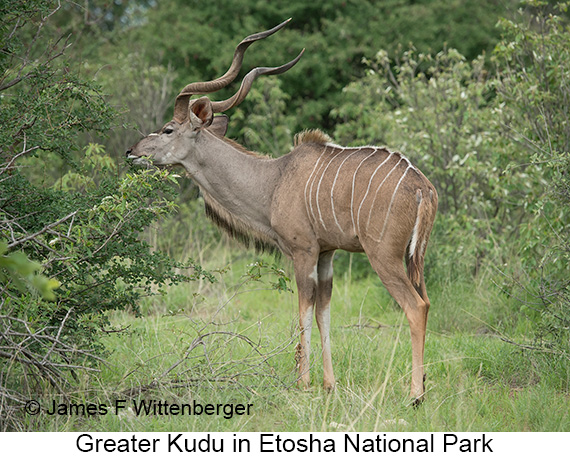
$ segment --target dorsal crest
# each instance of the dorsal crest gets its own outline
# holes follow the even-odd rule
[[[320,130],[316,129],[306,130],[295,135],[294,142],[294,146],[297,146],[303,143],[307,143],[328,144],[332,143],[332,139],[326,134]]]

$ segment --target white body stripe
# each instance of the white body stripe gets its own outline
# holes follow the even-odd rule
[[[354,216],[354,210],[353,208],[354,200],[355,182],[357,173],[360,168],[365,161],[377,152],[375,148],[368,156],[363,159],[356,169],[353,176],[352,183],[351,202],[350,209],[352,221],[353,229],[356,234],[356,226]]]
[[[311,190],[307,191],[309,187],[309,184],[315,173],[316,169],[327,150],[326,146],[323,151],[317,160],[313,169],[306,184],[305,189],[305,201],[307,212],[308,214],[310,209],[310,211],[314,219],[314,214],[312,209],[311,194]],[[311,188],[312,190],[312,185]]]
[[[358,234],[360,231],[360,213],[365,200],[368,195],[373,179],[380,168],[392,157],[393,153],[391,152],[390,152],[386,159],[378,166],[372,174],[369,180],[368,186],[359,206],[359,207],[356,219]],[[400,161],[393,167],[396,168]],[[390,172],[386,177],[389,176]],[[385,177],[384,180],[386,179]]]
[[[400,158],[400,159],[392,169],[386,175],[382,181],[378,186],[376,190],[374,198],[370,207],[366,226],[367,230],[370,222],[370,221],[375,202],[381,188],[388,178],[392,173],[400,164],[402,162],[402,158]]]
[[[351,156],[360,151],[360,149],[356,149],[343,160],[339,166],[331,187],[331,206],[334,219],[337,226],[341,232],[342,233],[344,233],[341,227],[335,212],[333,194],[337,179],[339,175],[341,169],[344,164]]]
[[[324,229],[326,230],[326,226],[323,220],[322,215],[320,208],[319,201],[319,193],[322,181],[327,170],[333,161],[340,155],[344,152],[341,148],[341,150],[333,156],[325,168],[321,175],[318,186],[317,187],[316,194],[315,198],[318,212],[321,224],[322,224]]]
[[[384,224],[379,238],[375,241],[379,242],[382,240],[387,224],[390,213],[391,208],[395,199],[396,194],[399,187],[402,181],[411,167],[408,164],[408,166],[402,175],[397,184],[394,190],[388,209],[387,208]]]

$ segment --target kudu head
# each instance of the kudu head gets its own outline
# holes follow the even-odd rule
[[[154,165],[178,165],[196,150],[196,146],[205,129],[219,136],[225,136],[229,119],[224,115],[214,116],[215,113],[222,113],[236,106],[244,100],[251,88],[253,82],[259,75],[270,75],[281,74],[295,65],[300,59],[305,49],[293,60],[286,64],[278,67],[257,67],[250,71],[244,78],[239,89],[233,96],[226,100],[212,102],[205,96],[195,99],[190,99],[194,95],[203,95],[217,91],[225,87],[234,80],[240,71],[245,51],[254,42],[267,37],[284,27],[290,20],[290,18],[272,29],[251,35],[242,40],[236,48],[231,66],[227,72],[221,77],[212,81],[191,83],[184,88],[176,98],[173,119],[156,132],[150,134],[131,147],[127,152],[127,158],[134,159],[134,164],[148,164],[147,158],[151,158]]]

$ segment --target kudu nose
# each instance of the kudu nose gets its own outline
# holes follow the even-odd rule
[[[132,152],[132,148],[128,148],[130,149],[127,149],[126,154],[127,159],[131,154]]]

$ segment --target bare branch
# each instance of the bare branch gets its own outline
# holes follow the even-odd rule
[[[40,146],[36,146],[26,149],[25,139],[24,142],[24,146],[22,152],[19,153],[12,157],[12,159],[6,165],[1,168],[0,169],[0,175],[4,173],[11,168],[16,160],[23,156],[40,148]]]
[[[10,249],[33,239],[50,230],[62,223],[73,217],[78,211],[74,211],[66,216],[44,227],[37,232],[15,241],[8,245],[8,249]]]

